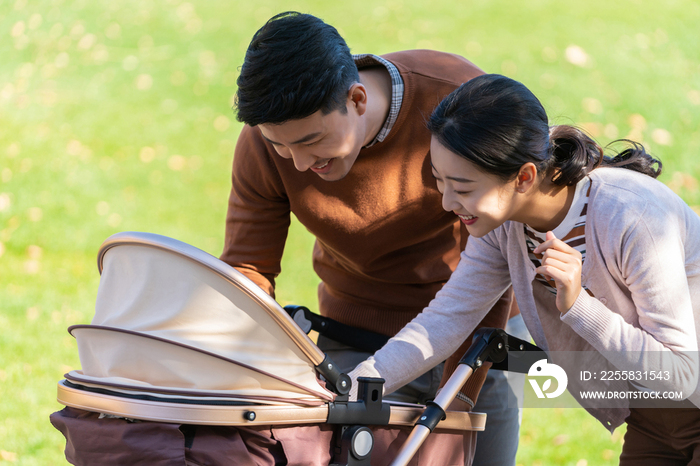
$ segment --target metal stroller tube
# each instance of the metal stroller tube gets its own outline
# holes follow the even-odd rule
[[[444,412],[455,397],[461,388],[474,371],[471,367],[465,364],[460,364],[445,385],[440,391],[435,399],[425,411],[436,405],[443,413],[436,423],[443,419]],[[431,432],[434,427],[432,428],[420,423],[429,421],[428,415],[424,414],[409,435],[403,447],[390,466],[396,466],[407,465]]]
[[[484,362],[501,362],[507,357],[507,348],[508,336],[502,329],[484,328],[477,331],[473,339],[473,343],[448,381],[438,394],[434,401],[427,403],[427,407],[404,444],[402,448],[390,466],[406,466],[435,427],[445,416],[445,410],[454,399],[458,392],[474,371],[481,367]]]

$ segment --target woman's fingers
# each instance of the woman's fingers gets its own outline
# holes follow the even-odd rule
[[[540,244],[534,249],[534,253],[538,254],[551,249],[557,250],[563,252],[573,253],[577,253],[580,255],[576,250],[561,240],[557,239],[552,232],[547,232],[546,241]]]
[[[575,269],[564,263],[556,261],[551,261],[546,264],[544,264],[536,269],[536,272],[546,276],[552,279],[559,284],[559,281],[563,285],[580,283],[580,272],[578,275]]]
[[[542,263],[552,260],[564,263],[569,263],[573,265],[577,264],[581,264],[582,260],[580,252],[575,250],[569,251],[562,251],[552,248],[545,250],[542,259]]]
[[[545,241],[535,249],[535,253],[542,253],[541,266],[536,269],[537,272],[554,281],[557,289],[556,305],[560,312],[564,313],[570,309],[578,296],[581,286],[582,257],[580,253],[562,241],[556,238],[552,232],[548,232]]]

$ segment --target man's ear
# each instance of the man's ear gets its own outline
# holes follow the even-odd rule
[[[348,106],[355,108],[359,115],[363,115],[367,109],[367,104],[368,96],[367,91],[364,85],[358,82],[352,85],[348,91]]]
[[[537,177],[538,173],[536,166],[530,162],[526,162],[520,169],[517,176],[515,183],[515,187],[517,192],[524,193],[526,192],[536,184]]]

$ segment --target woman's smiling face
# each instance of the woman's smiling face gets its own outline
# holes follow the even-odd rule
[[[431,143],[431,158],[433,175],[436,179],[438,189],[442,194],[442,205],[445,210],[454,212],[466,226],[470,235],[477,237],[482,237],[513,217],[516,207],[516,192],[514,183],[504,182],[498,177],[485,173],[475,165],[451,151],[441,144],[433,137]]]

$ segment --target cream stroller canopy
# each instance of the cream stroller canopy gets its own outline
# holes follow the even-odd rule
[[[235,269],[204,252],[185,243],[154,234],[126,232],[112,236],[103,245],[98,256],[98,266],[101,272],[95,315],[91,325],[77,325],[68,329],[77,339],[82,369],[66,375],[67,381],[112,388],[116,391],[145,392],[167,396],[204,396],[235,400],[254,400],[258,403],[292,403],[300,405],[323,405],[335,396],[318,382],[314,368],[325,356],[272,298]]]

